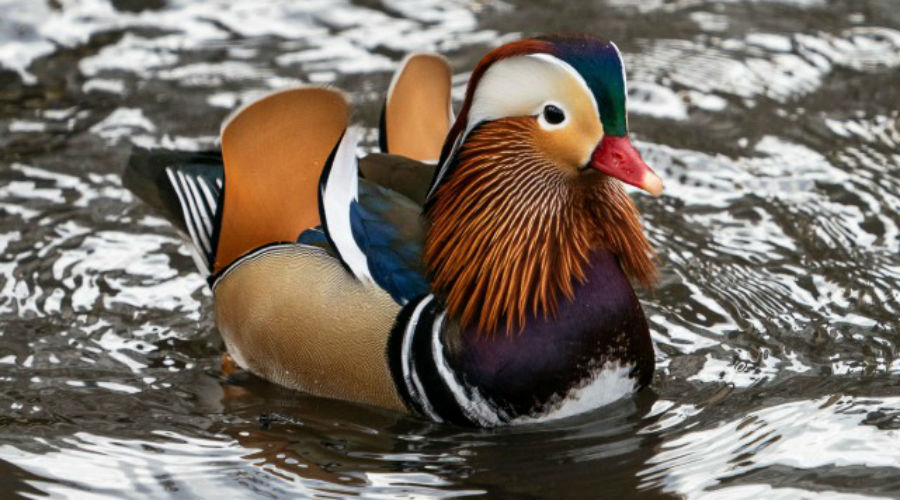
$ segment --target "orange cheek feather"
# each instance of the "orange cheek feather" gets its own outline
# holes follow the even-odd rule
[[[559,129],[551,130],[543,130],[535,119],[534,143],[537,150],[545,155],[553,163],[563,168],[567,172],[575,175],[589,161],[591,153],[603,136],[603,130],[598,120],[575,120],[567,126]]]

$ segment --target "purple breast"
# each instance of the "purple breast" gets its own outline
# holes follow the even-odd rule
[[[641,387],[647,385],[652,377],[654,362],[653,348],[644,314],[629,281],[622,271],[615,255],[605,250],[593,253],[584,281],[575,286],[574,298],[560,303],[557,316],[552,318],[538,316],[528,317],[523,332],[509,336],[497,335],[493,338],[479,338],[473,329],[462,334],[461,347],[449,361],[467,384],[478,388],[481,394],[512,415],[521,415],[538,411],[557,396],[562,396],[589,377],[594,369],[607,362],[627,363],[635,367],[633,374]]]

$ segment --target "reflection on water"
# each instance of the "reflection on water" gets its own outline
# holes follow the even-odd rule
[[[147,498],[360,496],[365,498],[478,497],[507,498],[900,498],[900,325],[900,16],[892,0],[839,3],[822,0],[597,2],[367,1],[253,1],[0,0],[0,385],[0,491],[7,497]],[[660,287],[642,295],[657,348],[658,373],[652,390],[589,415],[546,424],[482,432],[441,426],[383,411],[297,394],[254,379],[223,380],[217,370],[221,345],[211,320],[210,296],[178,234],[121,186],[120,173],[131,145],[189,149],[214,148],[219,122],[232,108],[269,90],[304,83],[331,84],[352,90],[358,123],[373,127],[391,71],[407,50],[440,50],[452,59],[457,99],[476,59],[494,44],[538,31],[586,31],[616,39],[629,67],[631,127],[641,153],[666,179],[667,195],[657,200],[635,194],[663,264]]]

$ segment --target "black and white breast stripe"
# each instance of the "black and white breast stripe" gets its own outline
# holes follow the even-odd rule
[[[217,223],[216,215],[223,188],[223,178],[208,178],[201,175],[194,175],[191,171],[174,166],[166,167],[166,174],[181,206],[184,223],[190,237],[196,249],[201,250],[195,255],[199,269],[208,271],[212,267],[215,250],[215,235]]]
[[[388,356],[395,385],[408,406],[415,411],[435,421],[484,427],[490,427],[509,421],[509,416],[483,397],[477,389],[466,384],[448,361],[443,336],[445,314],[439,303],[430,294],[405,305],[398,317],[388,344]]]

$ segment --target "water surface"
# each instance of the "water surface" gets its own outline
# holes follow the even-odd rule
[[[441,498],[446,497],[509,498],[900,499],[900,63],[900,11],[893,0],[845,2],[814,0],[591,2],[376,1],[0,0],[0,478],[1,498]],[[457,99],[475,62],[488,48],[526,34],[555,31],[592,33],[614,39],[625,54],[629,80],[630,125],[638,148],[666,181],[667,193],[658,200],[634,193],[662,266],[659,289],[640,292],[656,344],[658,369],[652,389],[596,412],[548,424],[480,432],[435,424],[381,410],[305,396],[252,378],[222,380],[218,362],[223,347],[213,324],[210,294],[174,228],[121,187],[121,170],[132,146],[196,149],[215,148],[218,125],[231,109],[265,92],[303,83],[332,84],[352,91],[357,123],[373,128],[391,72],[407,50],[441,50],[454,64]]]

